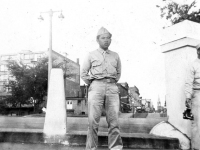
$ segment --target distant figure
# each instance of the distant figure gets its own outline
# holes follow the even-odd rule
[[[197,58],[191,65],[188,72],[188,76],[186,80],[185,87],[186,103],[185,101],[186,107],[191,108],[193,116],[194,116],[194,120],[192,120],[192,126],[191,128],[192,132],[191,140],[192,148],[200,150],[200,44],[196,46],[197,52]]]
[[[100,118],[102,113],[103,105],[105,102],[106,119],[108,123],[108,146],[110,150],[121,150],[123,146],[121,137],[120,135],[118,119],[119,107],[120,102],[119,99],[119,93],[118,88],[116,84],[121,76],[121,62],[118,54],[108,49],[109,45],[110,46],[112,34],[106,29],[102,27],[98,32],[96,38],[98,45],[99,43],[99,48],[89,53],[83,64],[81,72],[81,77],[85,83],[89,85],[88,94],[88,118],[89,124],[87,138],[86,146],[86,150],[96,150],[98,143],[98,130]]]

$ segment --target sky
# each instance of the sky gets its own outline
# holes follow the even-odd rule
[[[165,72],[164,55],[160,49],[160,42],[163,23],[160,17],[160,11],[155,5],[160,4],[160,0],[108,0],[36,0],[0,0],[0,48],[1,46],[0,54],[17,53],[22,50],[41,51],[47,50],[49,46],[49,17],[48,13],[44,13],[51,9],[54,11],[62,11],[65,18],[62,20],[59,19],[60,12],[56,12],[53,14],[52,41],[53,50],[59,52],[66,52],[69,58],[75,61],[78,57],[80,59],[80,67],[87,53],[98,48],[98,45],[96,41],[96,34],[101,27],[104,27],[112,33],[112,42],[109,49],[118,53],[122,62],[122,75],[119,82],[127,82],[130,87],[137,86],[143,99],[151,99],[155,107],[159,96],[162,105],[164,105],[165,97]],[[44,19],[43,21],[37,20],[41,14]],[[82,80],[80,84],[84,84]]]

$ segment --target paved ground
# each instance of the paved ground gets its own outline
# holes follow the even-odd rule
[[[31,144],[15,143],[0,143],[0,149],[3,150],[83,150],[86,148],[84,147],[71,147],[60,145],[54,145],[48,144],[50,145],[44,144]],[[108,148],[98,148],[98,150],[108,150]],[[154,150],[152,149],[139,149],[142,150]],[[125,150],[133,150],[131,149],[122,149]],[[138,149],[133,149],[136,150],[140,150]],[[155,149],[158,150],[160,149]],[[168,150],[170,150],[169,148]]]

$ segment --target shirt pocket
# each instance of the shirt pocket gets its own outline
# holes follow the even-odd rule
[[[110,75],[114,75],[114,77],[117,73],[117,61],[114,59],[112,59],[109,61],[108,72]]]
[[[96,67],[101,66],[102,63],[98,60],[94,60],[92,63],[92,67]]]
[[[117,68],[117,61],[116,60],[112,60],[110,63],[113,67]]]
[[[102,62],[98,60],[93,60],[92,65],[91,71],[93,75],[100,74],[102,74]]]

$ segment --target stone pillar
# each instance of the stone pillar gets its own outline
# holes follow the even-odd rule
[[[169,122],[177,128],[182,132],[190,137],[191,135],[191,121],[183,119],[183,112],[185,109],[185,100],[184,87],[185,79],[187,75],[187,69],[189,64],[197,58],[195,46],[200,43],[200,24],[186,20],[182,22],[174,25],[163,30],[162,35],[162,40],[161,49],[165,56],[165,66],[166,88],[166,93],[167,113],[169,118]]]
[[[65,141],[66,127],[67,117],[66,110],[65,97],[64,82],[63,73],[62,69],[52,69],[51,71],[49,91],[48,90],[47,107],[45,119],[44,128],[43,132],[45,136],[46,142],[49,143],[61,142]]]

